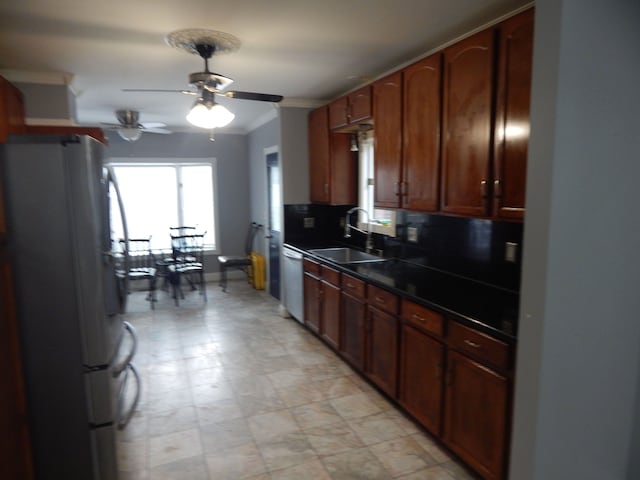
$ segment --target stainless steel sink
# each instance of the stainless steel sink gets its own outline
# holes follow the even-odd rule
[[[365,263],[378,262],[382,262],[386,260],[371,254],[347,247],[339,247],[337,248],[332,248],[312,249],[308,252],[339,264]]]

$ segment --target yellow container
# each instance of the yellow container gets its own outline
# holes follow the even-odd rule
[[[250,273],[248,277],[249,278],[249,282],[253,284],[254,288],[258,290],[263,290],[265,287],[265,257],[256,252],[252,252],[250,255],[251,261],[251,266],[249,267]]]

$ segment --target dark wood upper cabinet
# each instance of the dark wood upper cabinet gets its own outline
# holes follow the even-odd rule
[[[370,123],[372,116],[371,86],[365,86],[349,94],[349,105],[350,109],[349,116],[349,123],[353,125],[363,122],[366,124]]]
[[[376,207],[399,207],[401,200],[401,186],[402,136],[402,72],[397,72],[373,83],[373,113],[375,121],[374,138],[374,174],[375,178],[374,195],[374,202]]]
[[[358,124],[363,123],[370,124],[372,118],[371,95],[371,86],[365,86],[346,95],[332,102],[329,106],[329,126],[331,130],[339,130],[345,132],[358,130]]]
[[[329,194],[330,168],[330,151],[328,121],[328,107],[321,107],[310,112],[308,118],[309,167],[310,191],[310,198],[311,202],[322,203],[329,203],[330,198]]]
[[[357,203],[357,152],[350,151],[350,136],[340,133],[330,132],[330,182],[329,186],[330,198],[328,203],[332,205],[352,205]]]
[[[348,205],[355,204],[357,200],[357,160],[350,148],[350,140],[348,135],[341,134],[330,131],[328,125],[328,115],[329,109],[325,106],[309,112],[308,122],[310,201],[316,203],[335,205]]]
[[[530,98],[532,65],[534,18],[534,9],[530,9],[505,21],[498,26],[500,34],[499,61],[496,106],[495,140],[494,199],[494,216],[499,218],[520,219],[524,218],[527,158],[529,137]]]
[[[24,101],[23,96],[19,89],[13,85],[4,78],[0,76],[0,143],[6,142],[9,134],[17,134],[24,133],[25,123]]]
[[[403,74],[403,122],[402,126],[403,140],[402,156],[403,162],[402,199],[402,207],[410,210],[432,212],[439,210],[440,158],[441,83],[441,53],[436,53],[404,69]]]
[[[494,75],[494,59],[495,29],[491,28],[473,35],[449,47],[444,50],[443,130],[442,169],[442,197],[441,208],[443,212],[471,216],[488,216],[491,173],[493,123],[492,118]]]
[[[329,104],[329,129],[335,129],[342,128],[348,126],[349,122],[349,112],[348,97],[344,96],[334,101]]]

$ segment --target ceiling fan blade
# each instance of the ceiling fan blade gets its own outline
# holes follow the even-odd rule
[[[118,128],[122,127],[122,124],[107,123],[101,122],[99,123],[102,125],[103,125],[108,128]]]
[[[181,93],[191,95],[198,95],[198,92],[189,90],[184,90],[162,89],[121,89],[121,91],[126,92],[134,92],[167,93]]]
[[[267,94],[251,92],[235,91],[223,92],[225,93],[220,92],[219,94],[229,98],[234,98],[238,99],[251,100],[273,102],[280,102],[284,97],[280,95]]]
[[[166,127],[166,123],[156,122],[145,122],[138,125],[143,129],[147,130],[149,129]]]
[[[170,134],[174,132],[171,131],[166,129],[158,128],[142,128],[141,130],[146,133],[166,134]]]

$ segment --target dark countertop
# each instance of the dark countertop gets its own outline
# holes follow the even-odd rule
[[[342,271],[437,311],[441,312],[449,317],[492,336],[510,343],[516,342],[519,299],[519,293],[410,262],[396,259],[389,259],[383,262],[351,264],[336,264],[324,258],[309,254],[307,250],[318,246],[300,246],[285,244],[323,263],[329,264]]]

